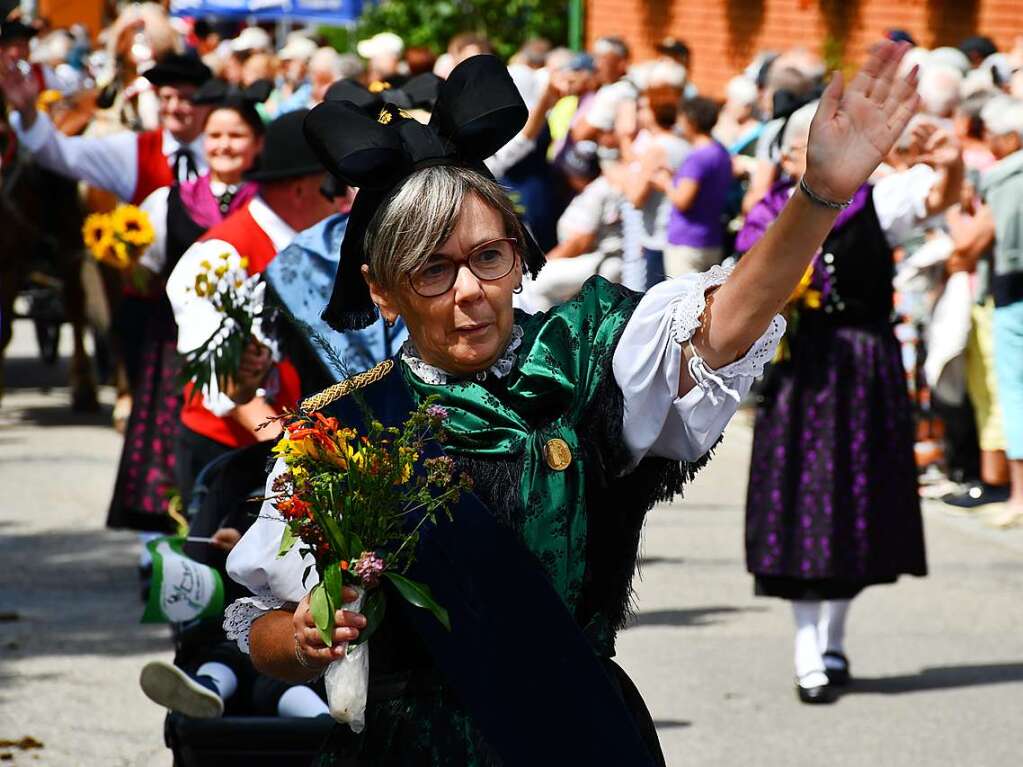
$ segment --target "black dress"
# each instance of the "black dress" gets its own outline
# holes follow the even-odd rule
[[[849,599],[867,585],[894,582],[900,574],[926,575],[926,561],[915,465],[913,416],[900,350],[892,325],[893,258],[874,209],[869,186],[856,196],[858,208],[836,226],[815,262],[812,288],[820,293],[819,308],[801,307],[789,325],[789,358],[773,366],[765,385],[756,420],[746,511],[747,570],[755,576],[755,593],[795,600]]]
[[[152,288],[153,297],[147,314],[133,389],[133,402],[107,521],[107,527],[166,532],[175,530],[175,523],[167,514],[169,499],[178,490],[175,469],[175,443],[180,424],[179,414],[182,403],[180,364],[176,347],[177,327],[169,300],[161,287],[182,255],[205,231],[190,217],[181,200],[177,183],[170,188],[167,206],[166,263]]]

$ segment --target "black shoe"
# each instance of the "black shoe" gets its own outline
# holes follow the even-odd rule
[[[804,687],[797,677],[796,684],[796,689],[799,700],[803,703],[808,704],[831,704],[837,699],[836,690],[830,683],[826,684],[808,687]],[[810,672],[813,673],[821,673],[819,672]]]
[[[942,497],[942,501],[947,504],[959,508],[972,509],[981,506],[996,503],[1002,503],[1008,500],[1010,492],[1009,486],[994,486],[977,482],[968,484],[962,492],[948,494]]]
[[[822,654],[825,661],[825,671],[830,685],[839,686],[844,686],[849,684],[851,680],[850,666],[848,658],[842,653],[837,651],[829,651]],[[832,667],[826,662],[830,659],[839,665]]]

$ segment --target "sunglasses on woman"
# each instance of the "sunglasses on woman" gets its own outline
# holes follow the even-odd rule
[[[409,279],[412,288],[418,295],[427,298],[440,296],[450,290],[455,284],[459,271],[464,263],[474,276],[483,281],[495,281],[503,278],[511,272],[516,262],[516,238],[500,238],[482,243],[472,250],[464,262],[457,262],[444,257],[437,256],[412,274]]]

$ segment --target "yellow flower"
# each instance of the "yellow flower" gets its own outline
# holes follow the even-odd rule
[[[221,260],[227,262],[230,258],[230,253],[225,251],[225,252],[221,253],[219,257]]]
[[[239,267],[244,270],[247,270],[249,263],[248,258],[242,257],[239,263]]]
[[[208,260],[204,260],[200,262],[200,268],[204,271],[209,271],[213,268]]]
[[[154,231],[148,216],[144,211],[133,205],[119,205],[112,214],[112,220],[114,231],[118,238],[130,245],[140,248],[148,247],[154,240]]]
[[[113,232],[110,216],[106,214],[98,213],[93,213],[88,216],[85,221],[83,226],[82,233],[84,243],[95,255],[100,244],[112,238]]]
[[[214,274],[218,277],[222,277],[226,274],[227,270],[227,265],[220,265],[214,270]]]
[[[811,309],[820,309],[822,304],[821,300],[822,296],[820,290],[807,290],[803,297],[803,302],[805,306]]]
[[[38,111],[48,113],[50,110],[51,106],[62,100],[63,96],[59,90],[51,89],[41,91],[37,98],[36,107]]]
[[[95,257],[100,261],[120,270],[127,269],[131,264],[131,260],[127,245],[111,237],[98,244],[94,252]]]

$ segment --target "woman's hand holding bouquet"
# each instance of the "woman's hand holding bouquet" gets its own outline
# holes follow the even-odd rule
[[[318,412],[284,415],[285,434],[274,449],[288,469],[274,481],[272,503],[286,521],[279,552],[282,557],[297,545],[315,561],[306,572],[316,569],[320,580],[308,595],[308,614],[321,642],[314,642],[306,611],[296,611],[296,652],[304,658],[324,661],[344,655],[327,669],[328,700],[333,718],[349,723],[354,731],[362,730],[368,681],[368,651],[365,644],[384,618],[386,605],[384,582],[393,587],[393,592],[413,605],[430,611],[445,627],[451,628],[446,610],[436,602],[428,586],[404,575],[413,563],[421,528],[449,514],[460,493],[472,487],[468,477],[456,474],[452,460],[447,455],[422,459],[430,440],[442,441],[446,410],[428,399],[397,429],[371,419],[365,436]],[[334,647],[337,641],[349,643],[347,647]]]

